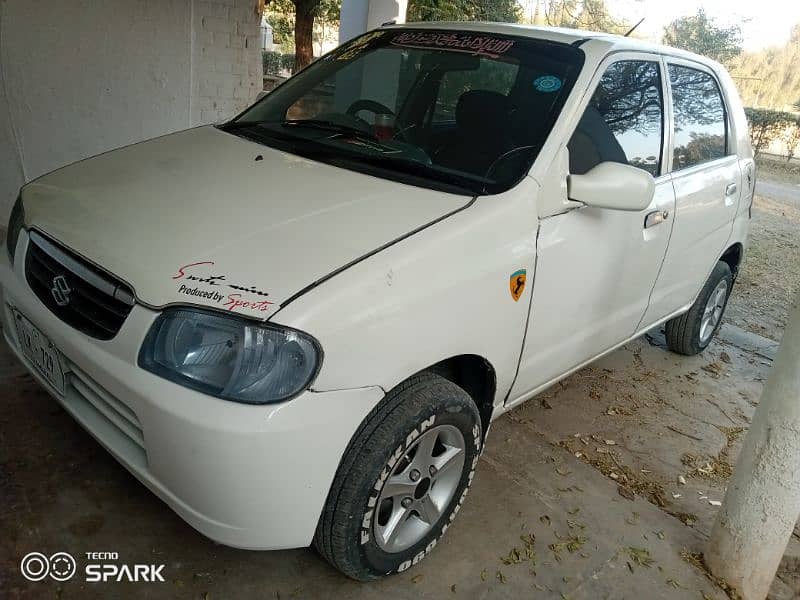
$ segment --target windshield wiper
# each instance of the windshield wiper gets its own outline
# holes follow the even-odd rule
[[[472,195],[484,193],[485,184],[492,181],[475,175],[463,174],[452,174],[420,161],[393,155],[356,152],[343,152],[317,141],[287,134],[280,136],[273,126],[280,125],[286,128],[297,127],[311,127],[344,135],[351,135],[380,145],[380,141],[358,128],[324,120],[304,119],[281,121],[235,121],[217,126],[221,130],[228,131],[264,144],[272,135],[284,142],[295,142],[304,141],[313,145],[293,146],[290,151],[312,159],[330,163],[361,163],[427,180],[434,180],[462,193],[466,192]]]
[[[267,122],[263,121],[231,121],[215,126],[224,131],[231,131],[239,129],[252,128],[258,127],[263,125]]]
[[[421,178],[436,180],[472,194],[481,194],[487,180],[476,176],[452,174],[420,161],[394,156],[358,154],[357,156],[341,156],[341,158],[357,161],[380,167],[387,168]]]
[[[330,120],[316,119],[295,119],[293,120],[287,120],[280,123],[283,127],[289,128],[296,127],[307,127],[347,135],[351,135],[358,138],[367,139],[371,141],[378,141],[376,137],[369,132],[359,128],[335,122]]]

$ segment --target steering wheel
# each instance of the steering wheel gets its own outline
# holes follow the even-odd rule
[[[366,99],[360,99],[353,102],[346,110],[346,114],[350,116],[356,116],[357,113],[362,110],[366,110],[375,114],[387,114],[393,116],[396,114],[390,109],[381,103],[374,100]]]

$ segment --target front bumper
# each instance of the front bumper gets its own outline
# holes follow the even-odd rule
[[[248,549],[278,549],[309,546],[333,478],[346,446],[363,419],[384,395],[379,387],[323,392],[308,391],[286,403],[262,406],[246,405],[220,400],[182,387],[138,368],[136,360],[142,340],[158,313],[136,304],[116,337],[106,342],[91,339],[63,323],[40,302],[26,284],[22,267],[28,237],[23,233],[19,242],[15,269],[4,251],[0,253],[0,318],[6,343],[40,383],[91,434],[136,477],[198,531],[221,544]],[[17,309],[48,337],[59,350],[67,376],[66,390],[63,395],[50,386],[21,353],[11,306]]]

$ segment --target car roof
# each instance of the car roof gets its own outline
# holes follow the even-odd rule
[[[709,58],[679,49],[651,43],[634,38],[606,33],[567,28],[510,23],[480,22],[446,22],[418,22],[402,24],[387,23],[384,28],[403,28],[453,30],[512,35],[576,45],[580,43],[582,48],[589,54],[600,54],[599,59],[611,52],[630,51],[649,52],[682,58],[703,64],[715,70],[720,70],[720,65]]]

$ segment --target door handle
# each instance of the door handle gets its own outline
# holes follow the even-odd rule
[[[736,183],[729,183],[726,187],[725,194],[726,196],[730,196],[734,195],[737,191],[738,188]]]
[[[665,211],[654,211],[646,215],[644,225],[644,229],[649,228],[658,225],[662,223],[667,219],[669,215],[669,211],[663,210]]]

